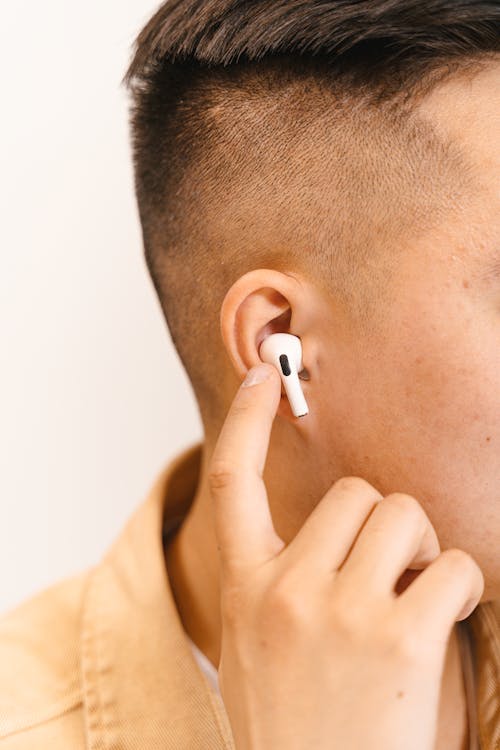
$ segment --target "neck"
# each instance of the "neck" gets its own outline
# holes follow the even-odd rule
[[[220,593],[219,576],[219,561],[211,508],[211,498],[207,480],[208,468],[208,460],[212,452],[204,443],[199,481],[196,493],[188,513],[179,529],[166,548],[165,556],[171,588],[184,629],[189,636],[217,669],[220,658],[221,624],[219,606]]]

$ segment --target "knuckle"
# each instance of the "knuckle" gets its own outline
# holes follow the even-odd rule
[[[407,664],[420,664],[423,654],[422,643],[417,632],[409,628],[401,629],[393,629],[387,640],[388,646],[391,652],[401,661]]]
[[[235,475],[235,466],[224,460],[218,460],[211,463],[208,474],[208,483],[211,490],[214,491],[225,488],[231,485]]]
[[[418,666],[425,654],[423,646],[423,640],[419,634],[418,629],[410,627],[407,620],[397,618],[393,612],[391,617],[384,616],[378,620],[372,629],[377,645],[378,652],[386,659],[398,664]]]
[[[335,488],[347,492],[355,493],[360,491],[369,489],[372,491],[374,490],[373,486],[366,480],[361,477],[348,475],[339,478],[333,485]]]
[[[350,639],[354,637],[358,638],[363,636],[367,628],[366,601],[361,606],[359,598],[359,592],[350,587],[337,581],[335,593],[331,600],[330,614],[331,618],[330,620],[337,635]]]
[[[354,638],[358,639],[363,634],[366,627],[366,622],[357,609],[349,606],[338,599],[332,607],[330,621],[333,632],[344,641],[350,641]]]
[[[384,502],[399,510],[405,515],[415,521],[421,521],[424,513],[422,506],[416,498],[408,494],[399,492],[395,492],[388,495],[384,498]]]
[[[449,548],[442,551],[440,556],[442,563],[450,568],[453,572],[455,574],[457,570],[464,574],[471,573],[472,570],[478,567],[477,564],[470,554],[459,548]]]
[[[242,620],[247,598],[246,594],[242,591],[240,587],[232,586],[223,590],[221,596],[221,615],[225,626],[236,627]]]
[[[286,571],[273,581],[267,592],[266,599],[266,603],[272,614],[280,620],[289,624],[292,623],[296,625],[305,623],[311,618],[311,608],[304,592],[299,589],[293,573]]]

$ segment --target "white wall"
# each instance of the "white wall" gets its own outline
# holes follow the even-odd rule
[[[128,133],[126,92],[119,84],[127,66],[134,37],[159,3],[141,0],[89,0],[83,4],[61,0],[2,3],[0,142],[0,338],[0,612],[10,608],[36,591],[97,561],[119,532],[129,514],[139,504],[165,462],[183,448],[202,437],[201,424],[189,382],[174,349],[143,260],[140,228],[136,210]]]

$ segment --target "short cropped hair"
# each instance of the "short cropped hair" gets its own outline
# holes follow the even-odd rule
[[[166,0],[137,36],[131,62],[123,81],[131,93],[130,119],[137,199],[147,265],[173,341],[194,388],[205,423],[216,418],[221,407],[218,385],[225,354],[220,336],[218,315],[225,293],[238,277],[252,268],[264,267],[305,272],[346,307],[354,319],[368,324],[377,311],[390,274],[409,237],[414,238],[456,207],[474,181],[474,169],[457,143],[439,137],[433,126],[415,115],[420,100],[447,76],[472,74],[499,51],[499,2],[456,0]]]

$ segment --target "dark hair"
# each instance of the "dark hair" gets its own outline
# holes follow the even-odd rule
[[[471,0],[364,0],[188,0],[170,0],[163,4],[137,37],[135,54],[124,79],[129,84],[134,78],[143,79],[166,61],[192,59],[209,65],[227,65],[244,59],[257,60],[271,53],[284,52],[300,55],[330,54],[332,61],[339,63],[343,56],[349,67],[365,69],[374,62],[386,69],[404,61],[405,71],[421,71],[439,60],[446,60],[499,49],[500,6],[498,2]]]
[[[138,35],[132,60],[123,80],[132,93],[131,120],[136,190],[148,266],[176,347],[199,395],[208,400],[216,393],[210,390],[211,364],[200,355],[200,347],[192,354],[187,332],[199,318],[199,307],[220,304],[222,293],[244,266],[213,257],[215,244],[209,242],[209,220],[201,231],[196,222],[209,216],[206,193],[215,194],[222,180],[227,180],[231,192],[241,163],[233,166],[224,154],[212,173],[203,165],[198,173],[193,169],[212,148],[222,127],[228,139],[240,137],[240,133],[231,135],[231,117],[238,115],[256,91],[272,92],[277,80],[289,82],[303,78],[304,84],[300,98],[285,101],[285,106],[308,108],[307,95],[313,92],[309,80],[350,99],[358,98],[377,111],[386,102],[392,103],[394,113],[418,100],[440,80],[457,70],[470,68],[500,50],[500,3],[472,0],[176,0],[166,0]],[[199,254],[188,255],[196,238],[212,250],[203,257]],[[213,317],[199,335],[203,336],[218,327]],[[209,180],[211,189],[204,193],[201,178]],[[229,106],[219,110],[219,102],[227,101]],[[331,99],[322,111],[332,108]]]

